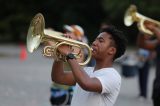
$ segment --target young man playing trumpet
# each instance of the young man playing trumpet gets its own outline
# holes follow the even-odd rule
[[[96,59],[96,63],[95,67],[88,67],[82,68],[78,63],[76,59],[72,53],[72,51],[70,47],[64,45],[59,47],[58,49],[60,53],[66,56],[67,61],[71,67],[71,71],[64,72],[63,66],[63,62],[61,61],[54,61],[52,68],[52,72],[51,74],[52,80],[56,82],[57,83],[69,85],[76,85],[71,104],[71,106],[113,106],[116,100],[120,90],[121,82],[121,77],[119,74],[113,67],[114,60],[118,58],[124,54],[126,47],[126,40],[124,37],[122,32],[118,30],[114,27],[108,27],[106,28],[101,30],[100,34],[97,37],[91,46],[93,50],[92,53],[92,57]]]

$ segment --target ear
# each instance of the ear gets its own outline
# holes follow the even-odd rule
[[[111,55],[117,54],[116,53],[116,48],[114,47],[110,47],[109,50],[108,54],[109,53]]]

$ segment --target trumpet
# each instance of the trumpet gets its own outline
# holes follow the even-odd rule
[[[157,21],[147,17],[137,12],[137,7],[134,5],[130,5],[130,7],[126,10],[124,18],[124,23],[126,26],[130,26],[135,22],[139,23],[137,25],[139,30],[144,33],[149,35],[153,35],[153,32],[147,29],[146,28],[144,24],[146,21],[150,22],[156,25],[160,26],[160,22]]]
[[[59,47],[62,45],[67,45],[71,47],[75,47],[80,49],[81,50],[87,49],[88,53],[88,57],[83,61],[85,62],[79,62],[79,65],[86,65],[90,61],[91,57],[92,48],[91,48],[85,43],[68,38],[67,38],[63,36],[64,34],[60,32],[55,31],[47,29],[45,29],[45,22],[44,17],[41,13],[37,13],[39,14],[36,14],[32,20],[31,20],[27,35],[27,48],[28,52],[32,53],[33,52],[38,48],[41,43],[51,42],[53,44],[51,45],[46,45],[43,49],[43,56],[52,57],[57,60],[60,60],[66,62],[66,56],[63,55],[59,53],[58,48]],[[74,56],[75,54],[76,59],[81,58],[80,53],[81,52],[75,53],[73,52]]]

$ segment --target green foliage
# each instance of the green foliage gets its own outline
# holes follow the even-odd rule
[[[159,4],[160,4],[159,0],[133,0],[135,1],[127,0],[46,0],[48,1],[42,0],[2,0],[0,1],[1,7],[0,16],[0,40],[1,42],[12,41],[16,43],[23,42],[26,40],[26,36],[30,22],[34,15],[40,12],[44,15],[46,24],[46,28],[51,27],[59,31],[63,31],[63,28],[62,30],[64,24],[77,24],[83,27],[85,31],[85,33],[89,39],[90,43],[95,38],[98,33],[101,23],[104,22],[115,25],[116,26],[124,32],[131,42],[133,42],[136,38],[137,32],[138,32],[136,24],[130,27],[126,27],[123,22],[124,14],[126,10],[129,6],[131,4],[136,4],[137,7],[139,12],[144,15],[152,18],[158,20],[160,19],[160,9]]]

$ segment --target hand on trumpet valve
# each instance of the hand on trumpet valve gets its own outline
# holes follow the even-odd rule
[[[73,50],[71,46],[69,45],[62,45],[58,47],[58,52],[59,50],[60,54],[67,56],[66,55],[73,52]]]
[[[69,53],[70,53],[74,51],[72,47],[72,46],[64,44],[58,47],[58,51],[61,53],[59,54],[66,55]],[[63,35],[67,38],[73,39],[72,38],[71,34],[66,33],[66,34]]]

